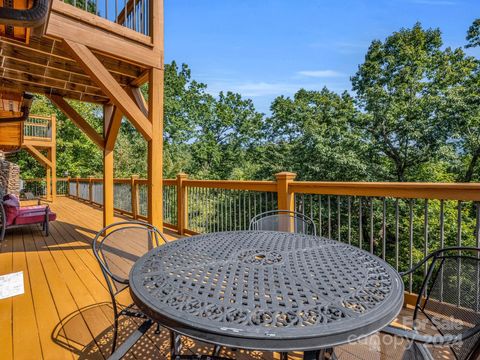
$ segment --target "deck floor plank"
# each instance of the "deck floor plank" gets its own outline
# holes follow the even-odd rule
[[[13,314],[13,298],[0,299],[0,327],[1,331],[0,342],[0,349],[2,349],[2,357],[6,359],[13,359],[13,324],[12,320]],[[13,235],[7,234],[4,241],[0,243],[0,275],[11,273],[13,266],[13,254],[12,249]]]
[[[23,241],[23,235],[22,231],[18,231],[20,236],[13,239],[12,249],[13,257],[13,263],[12,272],[16,272],[23,271],[24,287],[24,294],[13,297],[13,350],[15,359],[39,359],[43,358],[36,318],[30,281],[29,271]],[[27,340],[25,335],[28,331],[29,339]]]

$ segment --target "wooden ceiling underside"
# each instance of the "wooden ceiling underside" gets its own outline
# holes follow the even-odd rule
[[[96,103],[108,103],[109,99],[96,84],[69,55],[63,46],[62,42],[44,37],[32,37],[28,45],[0,36],[0,90],[9,91],[28,92],[44,94],[55,94],[70,99]],[[138,78],[144,73],[145,69],[139,66],[117,59],[96,53],[98,58],[110,72],[120,85],[124,86],[135,84]]]

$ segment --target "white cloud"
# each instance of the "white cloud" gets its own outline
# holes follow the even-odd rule
[[[334,70],[306,70],[302,71],[299,71],[298,74],[299,75],[307,77],[320,78],[329,78],[340,77],[344,76],[344,74],[336,71]]]
[[[312,83],[292,82],[264,82],[260,81],[260,82],[229,83],[221,82],[213,82],[208,85],[207,90],[209,93],[215,96],[221,91],[230,91],[241,94],[243,96],[252,98],[263,97],[275,97],[280,95],[291,96],[301,89],[312,90],[319,90],[326,86],[331,90],[340,92],[346,89],[340,84]]]

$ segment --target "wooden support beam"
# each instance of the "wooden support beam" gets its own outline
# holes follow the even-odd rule
[[[105,227],[113,223],[114,219],[114,153],[113,148],[109,148],[105,147],[103,151],[104,158],[103,161],[103,222],[104,227]],[[104,105],[104,137],[108,137],[108,132],[115,113],[113,105]]]
[[[104,140],[91,126],[88,122],[84,120],[82,116],[74,109],[61,97],[56,95],[49,95],[48,97],[68,118],[79,128],[101,149],[103,149],[105,144]]]
[[[52,135],[51,140],[52,145],[47,151],[47,158],[51,161],[52,165],[51,170],[51,200],[56,201],[57,191],[56,158],[56,116],[54,113],[51,117],[51,131]]]
[[[110,117],[109,125],[106,134],[105,145],[105,149],[109,150],[113,150],[114,148],[118,133],[119,132],[123,116],[122,112],[114,105],[112,113]]]
[[[52,162],[38,150],[35,147],[31,145],[25,145],[25,149],[35,158],[43,165],[47,167],[52,167]]]
[[[76,43],[72,41],[65,40],[65,44],[77,62],[97,83],[103,91],[132,123],[135,127],[144,137],[148,141],[152,139],[152,125],[149,120],[131,98],[92,52],[84,45]]]
[[[163,75],[163,70],[151,69],[149,79],[149,116],[152,126],[152,136],[148,143],[148,222],[162,230],[163,228],[163,137],[163,84],[164,80]]]
[[[131,80],[130,86],[134,87],[138,87],[148,82],[149,76],[149,70],[147,69],[138,77],[132,81]]]
[[[144,115],[148,117],[148,104],[145,99],[139,87],[134,87],[130,86],[125,88],[125,89],[129,95],[135,102],[140,109],[144,114]]]

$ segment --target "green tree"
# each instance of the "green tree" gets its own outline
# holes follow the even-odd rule
[[[475,20],[474,21],[468,30],[466,39],[468,42],[466,46],[468,48],[480,46],[480,18]]]
[[[352,79],[353,88],[356,92],[358,104],[363,111],[362,116],[358,117],[360,127],[364,129],[366,137],[379,154],[384,155],[393,167],[391,172],[398,181],[402,181],[415,179],[415,169],[435,158],[440,147],[445,143],[448,136],[448,128],[441,111],[444,91],[456,77],[450,72],[455,70],[459,58],[457,52],[450,49],[442,50],[442,41],[440,29],[424,29],[418,22],[412,29],[402,29],[388,37],[384,42],[377,40],[373,41],[368,50],[364,63],[360,65],[356,74]]]
[[[362,143],[358,133],[353,125],[358,113],[355,108],[353,99],[347,92],[340,95],[325,88],[320,91],[299,90],[292,99],[281,96],[275,99],[271,107],[272,115],[266,122],[264,130],[267,142],[262,148],[258,157],[262,162],[261,177],[266,177],[278,171],[287,170],[296,172],[301,180],[365,180],[369,178],[369,170],[363,156],[367,150],[366,144]]]
[[[196,124],[196,135],[191,147],[192,163],[188,168],[188,172],[198,177],[206,177],[220,179],[243,178],[248,177],[247,172],[249,159],[248,155],[261,137],[261,132],[263,115],[256,111],[251,100],[242,99],[240,95],[230,92],[225,93],[221,92],[217,100],[211,96],[205,96],[205,101],[202,105],[205,111]]]

